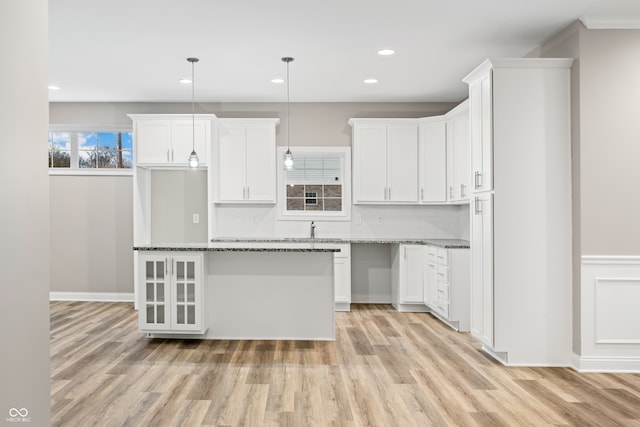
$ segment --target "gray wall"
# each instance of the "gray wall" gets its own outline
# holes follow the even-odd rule
[[[128,177],[51,176],[51,218],[52,236],[50,251],[52,259],[51,290],[59,292],[133,292],[133,272],[131,249],[133,244],[132,219],[132,178]],[[346,122],[352,117],[421,117],[441,114],[451,109],[456,103],[292,103],[290,108],[291,128],[291,145],[306,146],[351,146],[351,129]],[[99,125],[131,125],[131,121],[126,115],[132,113],[191,113],[191,103],[51,103],[49,108],[50,124]],[[281,117],[281,123],[277,129],[277,145],[286,145],[286,103],[196,103],[196,113],[212,113],[220,117]],[[194,205],[193,198],[186,195],[182,210],[169,209],[152,225],[154,232],[160,232],[168,221],[178,221],[185,225],[179,236],[166,233],[155,235],[154,240],[182,238],[186,241],[201,240],[200,236],[206,232],[206,209]],[[199,228],[191,223],[192,209],[204,209]],[[170,184],[176,196],[185,182],[178,179]],[[160,174],[155,178],[166,181],[167,176]],[[96,220],[100,221],[101,227],[90,226]],[[159,195],[154,200],[161,204],[165,203]]]
[[[133,291],[133,273],[132,180],[131,176],[50,176],[50,186],[51,256],[50,281],[51,292],[120,292],[125,293]]]
[[[29,425],[44,426],[50,423],[49,325],[48,289],[49,285],[49,199],[47,170],[45,166],[48,113],[47,109],[48,51],[48,4],[46,0],[11,0],[0,2],[0,49],[3,59],[0,83],[0,128],[2,132],[0,151],[3,162],[0,172],[0,268],[0,340],[2,344],[0,370],[0,425],[22,425],[11,422],[10,409],[28,409]]]
[[[640,182],[640,168],[637,163],[640,158],[640,122],[637,115],[640,109],[640,83],[637,77],[640,73],[640,30],[589,30],[578,21],[545,43],[537,52],[542,57],[576,57],[572,71],[572,158],[573,194],[573,286],[574,352],[580,353],[581,257],[587,255],[640,255],[640,199],[637,187]]]
[[[196,242],[207,242],[207,171],[185,171],[153,170],[151,174],[151,213],[151,229],[152,243],[181,242],[189,243]],[[198,213],[200,217],[199,223],[193,224],[193,213]]]

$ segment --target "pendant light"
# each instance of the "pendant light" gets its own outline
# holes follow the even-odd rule
[[[195,63],[200,60],[197,58],[187,58],[187,61],[191,63],[192,71],[192,77],[191,81],[192,89],[192,151],[190,155],[188,160],[189,164],[189,168],[194,169],[198,168],[199,164],[199,160],[196,152],[195,151],[195,105],[194,98],[195,90],[194,67]]]
[[[290,87],[289,70],[289,63],[295,59],[291,57],[283,57],[282,61],[286,63],[287,71],[286,81],[287,85],[287,150],[284,156],[284,165],[285,169],[289,170],[293,169],[294,163],[292,154],[290,150],[290,95],[289,91]]]

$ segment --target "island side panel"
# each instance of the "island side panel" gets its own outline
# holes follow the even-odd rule
[[[214,339],[281,339],[304,340],[335,340],[334,283],[334,254],[330,252],[258,252],[209,252],[207,286],[205,306],[208,327],[207,338]]]

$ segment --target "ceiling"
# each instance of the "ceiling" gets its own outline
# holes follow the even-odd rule
[[[51,101],[123,101],[140,102],[191,101],[191,87],[177,81],[191,75],[191,65],[185,59],[193,55],[201,60],[195,66],[195,96],[197,102],[286,102],[286,85],[270,83],[272,78],[286,78],[286,66],[280,58],[291,55],[296,60],[290,64],[290,96],[292,102],[409,102],[458,101],[466,97],[466,86],[460,80],[487,57],[523,57],[546,39],[579,18],[596,26],[598,22],[640,22],[640,0],[258,0],[49,0],[49,30],[50,34],[49,83],[61,89],[49,91]],[[376,52],[384,48],[395,49],[395,55],[381,56]],[[377,78],[377,84],[362,83],[367,78]]]

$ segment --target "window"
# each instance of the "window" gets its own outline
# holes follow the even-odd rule
[[[48,165],[51,170],[67,170],[76,171],[96,169],[106,170],[131,169],[133,165],[133,145],[132,132],[121,130],[50,129],[48,138],[49,152]]]
[[[294,153],[294,169],[286,170],[282,161],[285,148],[279,147],[278,151],[279,189],[280,219],[305,219],[322,217],[324,219],[346,220],[350,219],[350,149],[343,147],[296,147]]]

